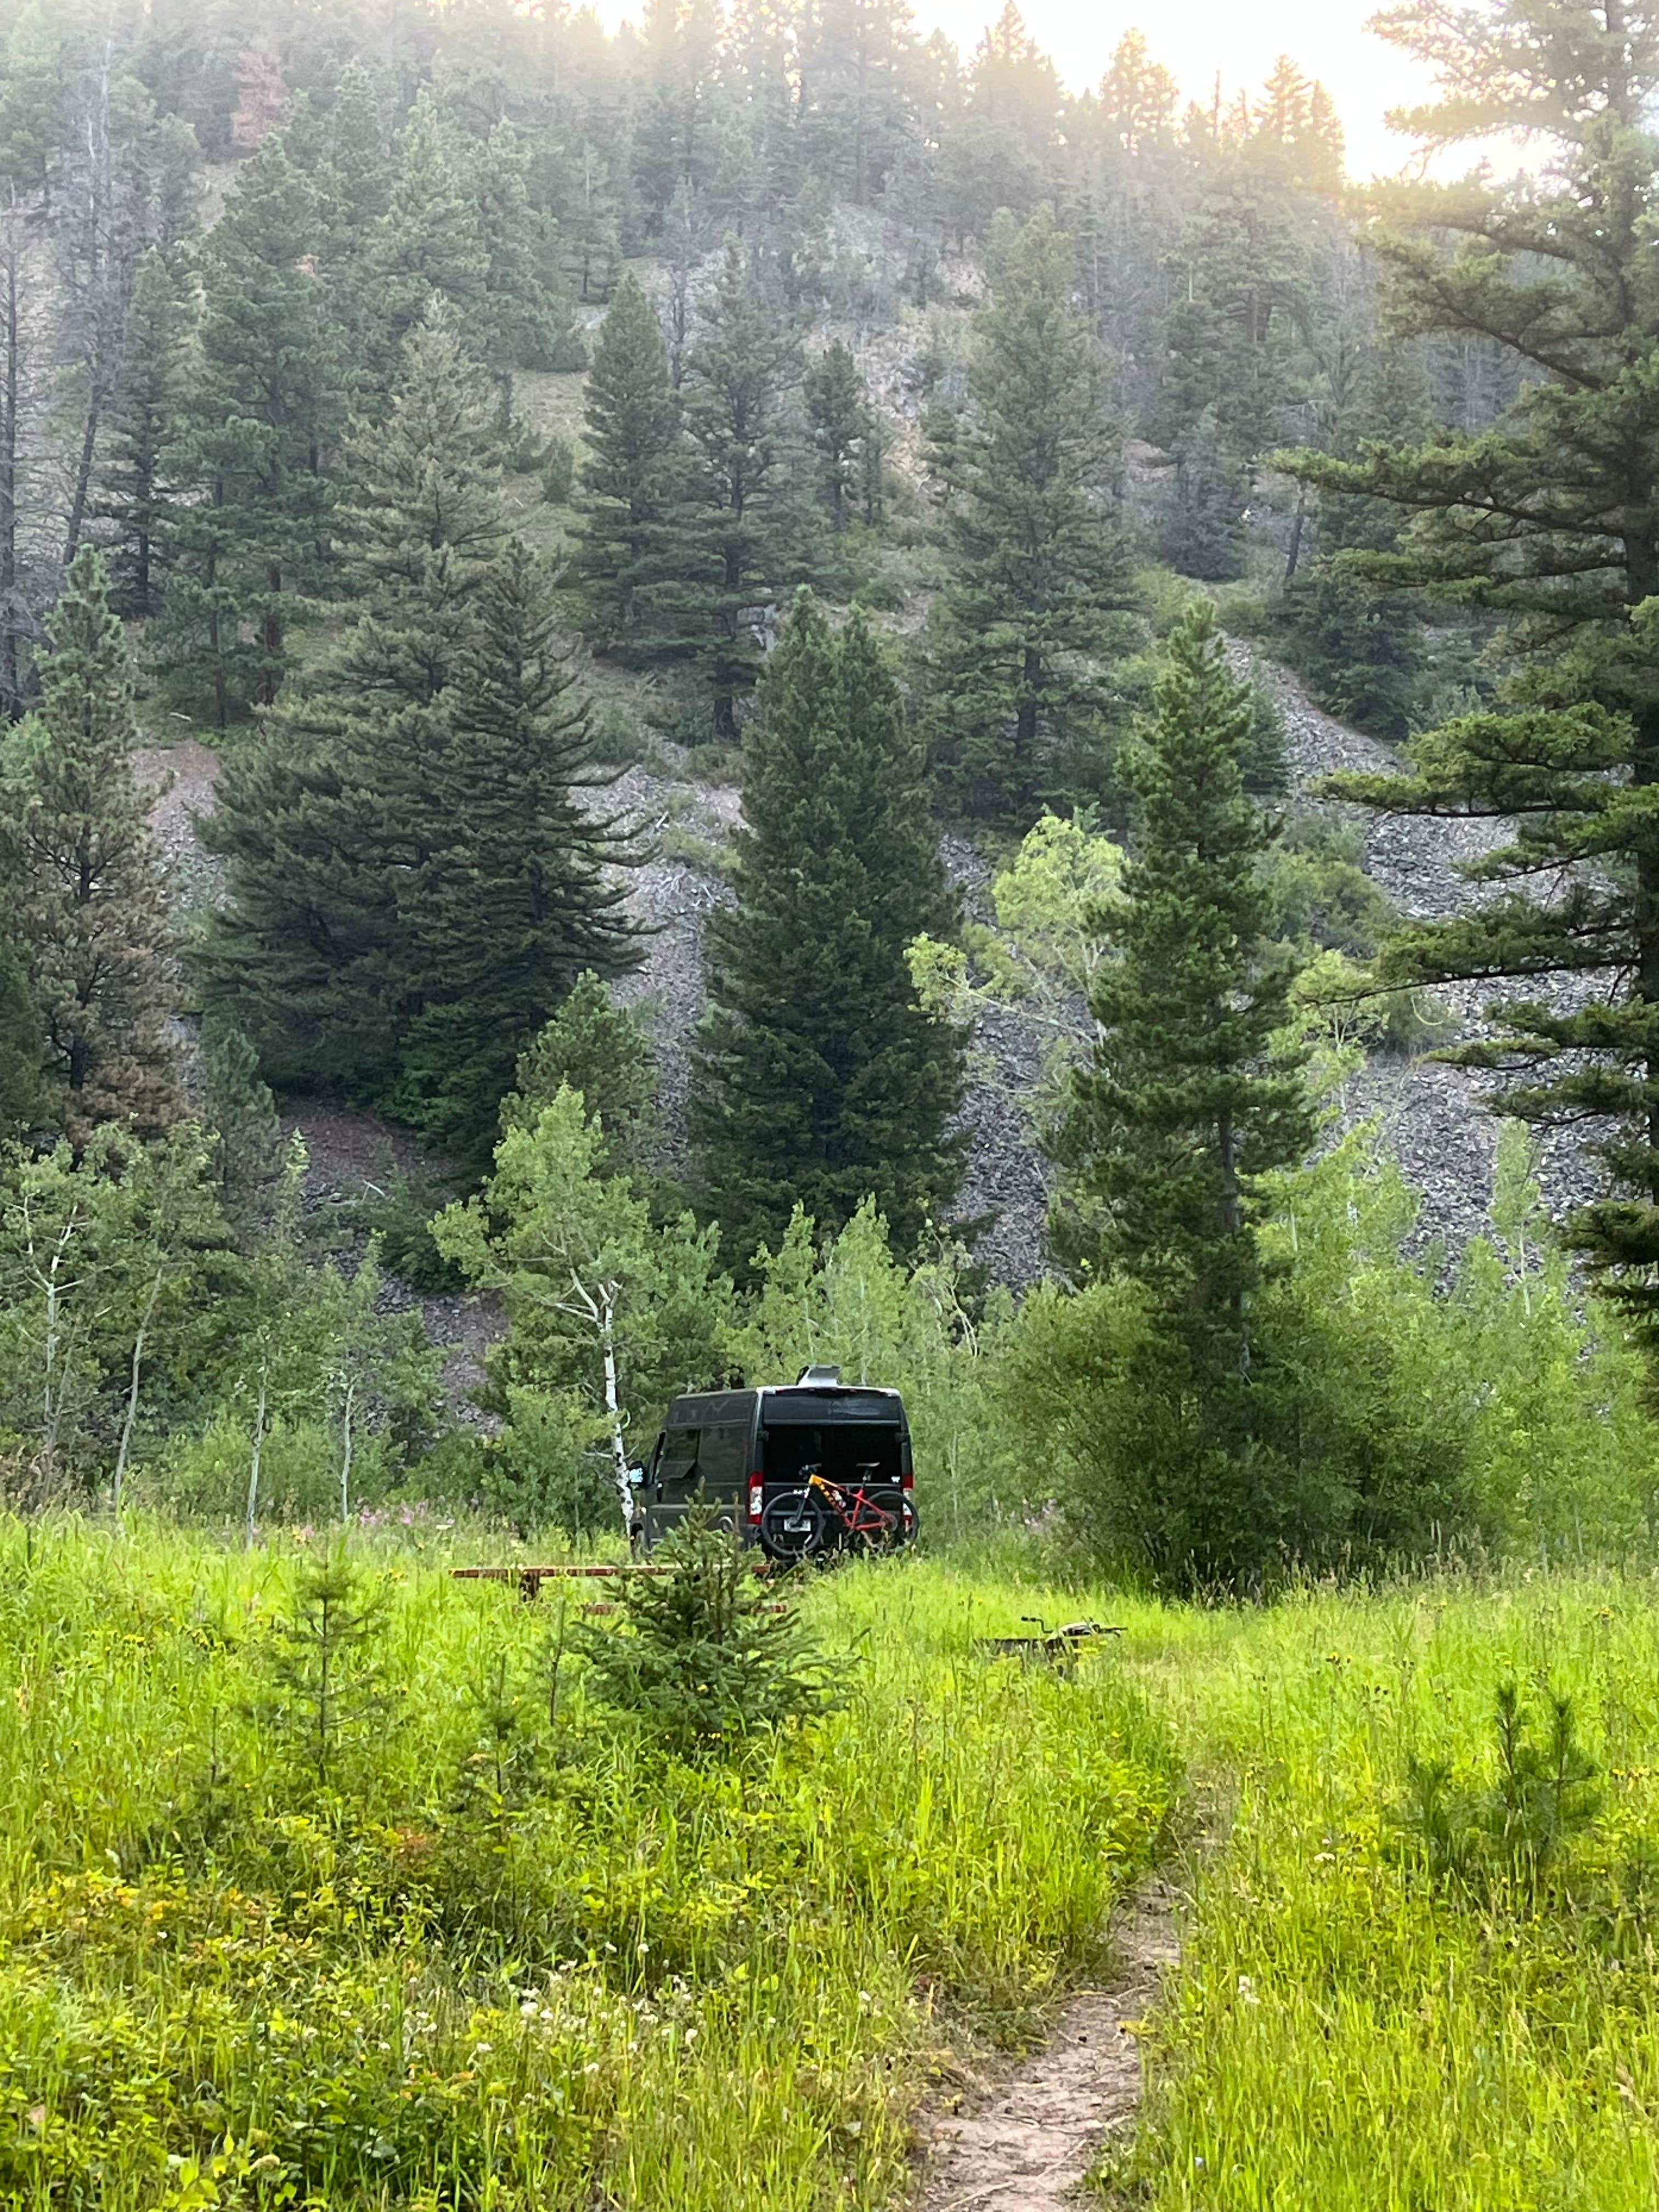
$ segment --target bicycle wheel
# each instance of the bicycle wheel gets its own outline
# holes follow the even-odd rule
[[[910,1540],[915,1530],[915,1509],[905,1494],[896,1489],[870,1490],[864,1494],[866,1504],[885,1517],[879,1523],[855,1528],[849,1540],[854,1547],[867,1554],[880,1554],[895,1551]]]
[[[766,1503],[760,1524],[760,1542],[768,1555],[782,1565],[798,1564],[819,1553],[823,1545],[826,1524],[825,1511],[818,1500],[805,1490],[781,1492]]]

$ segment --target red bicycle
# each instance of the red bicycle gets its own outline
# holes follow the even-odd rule
[[[817,1467],[804,1468],[805,1486],[780,1493],[768,1501],[762,1516],[759,1535],[763,1547],[779,1564],[795,1565],[840,1553],[886,1553],[914,1540],[917,1520],[913,1499],[905,1491],[886,1484],[838,1484],[825,1477]]]

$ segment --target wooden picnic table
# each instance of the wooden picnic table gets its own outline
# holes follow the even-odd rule
[[[662,1575],[672,1571],[670,1567],[635,1562],[592,1565],[492,1565],[452,1568],[453,1578],[517,1582],[521,1597],[532,1602],[538,1597],[542,1582],[548,1579],[614,1577],[623,1575]]]

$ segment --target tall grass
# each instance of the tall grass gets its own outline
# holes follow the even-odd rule
[[[1014,1625],[1022,1605],[910,1560],[836,1577],[807,1600],[846,1701],[824,1724],[757,1741],[732,1763],[689,1769],[587,1705],[551,1598],[529,1607],[501,1586],[452,1582],[442,1556],[360,1538],[359,1565],[385,1602],[371,1697],[341,1734],[329,1790],[307,1777],[304,1735],[276,1686],[274,1625],[290,1615],[301,1547],[240,1555],[160,1528],[126,1537],[69,1526],[0,1530],[0,2201],[21,2208],[263,2206],[655,2207],[691,2212],[883,2203],[903,2184],[910,2111],[947,2039],[967,2026],[1017,2035],[1060,1984],[1099,1964],[1111,1902],[1158,1847],[1177,1779],[1169,1737],[1112,1670],[1070,1684],[975,1657],[974,1636]]]
[[[956,2038],[1030,2033],[1066,1982],[1100,1968],[1114,1899],[1178,1835],[1192,1847],[1194,1918],[1166,2008],[1145,2028],[1151,2091],[1139,2139],[1097,2177],[1107,2202],[1226,2212],[1530,2212],[1536,2207],[1628,2212],[1659,2203],[1659,1970],[1649,1924],[1659,1847],[1659,1585],[1638,1575],[1433,1581],[1377,1595],[1303,1593],[1266,1610],[1203,1610],[1037,1589],[1010,1559],[969,1570],[914,1559],[826,1577],[805,1601],[846,1699],[823,1724],[757,1741],[731,1762],[687,1768],[588,1705],[554,1601],[449,1579],[449,1531],[359,1537],[358,1563],[386,1601],[374,1705],[341,1738],[337,1787],[319,1792],[272,1680],[273,1625],[290,1613],[301,1546],[242,1555],[159,1528],[128,1538],[67,1526],[0,1531],[0,2203],[45,2207],[647,2207],[698,2212],[884,2206],[903,2196],[912,2112]],[[1601,1802],[1525,1880],[1498,1853],[1449,1876],[1413,1828],[1411,1774],[1440,1765],[1465,1821],[1496,1802],[1498,1686],[1510,1679],[1536,1719],[1568,1695]],[[977,1656],[976,1638],[1087,1611],[1123,1624],[1125,1638],[1068,1682]]]
[[[1150,2031],[1152,2094],[1136,2152],[1103,2169],[1100,2186],[1111,2201],[1234,2212],[1458,2212],[1632,2211],[1659,2203],[1659,1981],[1650,1921],[1659,1834],[1659,1595],[1650,1577],[1584,1575],[1486,1589],[1438,1581],[1380,1597],[1310,1596],[1260,1614],[1172,1614],[1142,1623],[1133,1667],[1215,1796],[1218,1846],[1198,1869],[1196,1915],[1167,2013]],[[1411,1770],[1444,1763],[1468,1809],[1492,1801],[1498,1771],[1495,1698],[1506,1678],[1541,1726],[1552,1692],[1571,1698],[1581,1740],[1600,1768],[1601,1812],[1539,1878],[1436,1879],[1411,1826]]]

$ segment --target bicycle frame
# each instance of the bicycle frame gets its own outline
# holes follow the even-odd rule
[[[807,1474],[805,1488],[823,1497],[849,1535],[863,1535],[902,1528],[902,1513],[895,1513],[873,1502],[863,1485],[849,1487],[834,1483],[816,1469]]]

